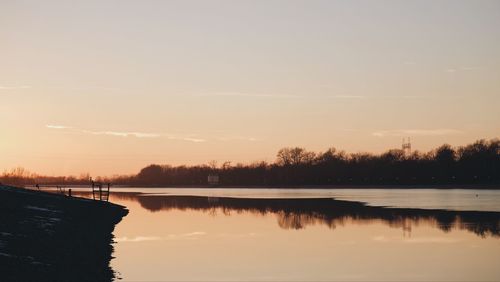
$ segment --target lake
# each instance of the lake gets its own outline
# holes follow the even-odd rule
[[[110,201],[126,206],[131,212],[115,228],[114,259],[110,262],[118,277],[126,281],[312,281],[379,281],[383,280],[404,281],[500,281],[500,190],[430,189],[264,189],[112,188]]]

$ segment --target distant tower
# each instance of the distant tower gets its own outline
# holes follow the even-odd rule
[[[402,149],[405,155],[406,156],[410,156],[411,154],[411,145],[410,138],[409,136],[407,142],[404,137],[402,143]]]

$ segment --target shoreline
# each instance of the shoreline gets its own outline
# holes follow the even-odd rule
[[[115,184],[113,188],[186,188],[219,189],[333,189],[331,190],[340,189],[445,189],[459,189],[482,190],[500,190],[500,184],[446,184],[424,185],[411,185],[405,184],[397,185],[393,184],[377,185],[311,185],[236,185],[160,185],[149,185]],[[60,186],[68,188],[88,188],[88,185],[82,185],[78,184],[74,185],[69,184],[65,185],[57,184],[44,184],[44,186]],[[24,187],[35,188],[35,185],[27,185]]]
[[[124,207],[107,202],[103,202],[40,191],[36,191],[10,186],[0,185],[0,264],[2,268],[2,280],[7,281],[70,281],[74,280],[85,281],[110,281],[115,278],[115,274],[110,265],[113,249],[113,237],[112,233],[115,227],[129,211]]]
[[[480,189],[489,190],[500,190],[500,184],[447,184],[445,185],[279,185],[273,186],[269,185],[265,186],[259,185],[215,185],[217,186],[211,185],[114,185],[115,188],[192,188],[215,189],[333,189],[331,190],[340,189],[446,189],[459,189],[482,190]],[[67,185],[66,187],[71,187],[71,185]]]

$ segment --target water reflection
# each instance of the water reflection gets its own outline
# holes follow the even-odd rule
[[[213,215],[221,214],[226,215],[248,213],[255,215],[275,215],[279,226],[284,229],[301,229],[313,225],[325,225],[334,230],[338,226],[343,226],[347,223],[366,224],[376,221],[380,221],[392,227],[401,228],[405,232],[411,232],[411,228],[420,224],[431,225],[449,233],[452,229],[466,230],[482,237],[500,237],[500,212],[452,211],[396,208],[370,207],[358,202],[344,201],[327,198],[315,199],[254,199],[196,196],[147,195],[139,193],[114,193],[113,198],[137,201],[144,208],[152,212],[176,210],[188,210],[201,211]]]

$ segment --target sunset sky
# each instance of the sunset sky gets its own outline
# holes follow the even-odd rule
[[[425,151],[442,144],[461,145],[483,138],[500,137],[500,1],[291,1],[19,1],[1,0],[0,5],[0,172],[20,165],[33,172],[52,175],[81,174],[106,175],[135,173],[147,164],[201,164],[211,160],[239,162],[274,161],[277,150],[286,146],[301,146],[316,152],[333,147],[351,152],[381,152],[391,148],[399,148],[403,137],[411,137],[413,148]]]

